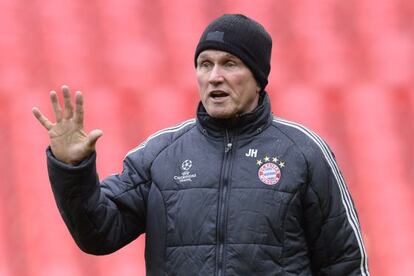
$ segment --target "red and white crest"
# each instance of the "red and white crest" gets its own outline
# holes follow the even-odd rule
[[[274,185],[278,183],[281,177],[281,171],[279,167],[274,163],[268,162],[269,163],[265,163],[259,168],[258,175],[259,179],[264,183],[267,185]]]

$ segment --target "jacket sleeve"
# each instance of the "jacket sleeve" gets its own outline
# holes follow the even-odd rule
[[[50,149],[47,149],[47,160],[49,177],[56,202],[62,217],[76,243],[84,252],[97,255],[108,254],[117,250],[133,240],[145,231],[146,207],[146,201],[150,183],[149,174],[145,164],[136,167],[127,156],[124,161],[122,173],[108,177],[100,183],[96,170],[96,154],[76,166],[71,166],[58,161],[53,155]]]
[[[325,143],[321,142],[320,146],[313,149],[308,156],[308,184],[306,188],[304,199],[305,230],[310,253],[312,269],[315,275],[333,275],[338,276],[342,275],[346,276],[355,275],[369,275],[367,261],[367,257],[365,251],[357,215],[354,205],[343,178],[332,153]]]

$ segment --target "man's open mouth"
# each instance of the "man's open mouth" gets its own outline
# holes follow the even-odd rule
[[[212,97],[214,99],[218,99],[223,98],[229,96],[229,94],[227,92],[218,90],[216,91],[214,91],[210,92],[210,97]]]

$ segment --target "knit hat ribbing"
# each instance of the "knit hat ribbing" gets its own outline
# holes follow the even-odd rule
[[[240,58],[251,70],[259,85],[260,85],[263,91],[268,82],[268,76],[270,72],[270,61],[271,57],[272,41],[270,36],[261,24],[241,14],[226,14],[211,22],[204,31],[197,46],[195,54],[195,64],[197,67],[197,59],[199,54],[203,51],[209,49],[214,49],[228,52]]]

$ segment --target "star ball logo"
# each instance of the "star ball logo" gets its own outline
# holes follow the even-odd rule
[[[188,160],[183,161],[182,166],[181,166],[183,170],[188,171],[192,166],[192,161],[187,159]]]
[[[264,184],[269,185],[276,185],[279,181],[280,180],[282,175],[281,172],[281,168],[285,167],[285,162],[281,160],[277,157],[273,157],[265,156],[262,161],[262,159],[257,160],[256,164],[259,166],[258,175],[259,178]]]
[[[181,163],[181,168],[182,170],[181,175],[177,175],[173,177],[174,180],[180,183],[186,182],[190,182],[194,179],[193,178],[197,177],[197,174],[195,173],[191,173],[190,171],[191,167],[192,169],[193,163],[191,160],[187,159]]]

